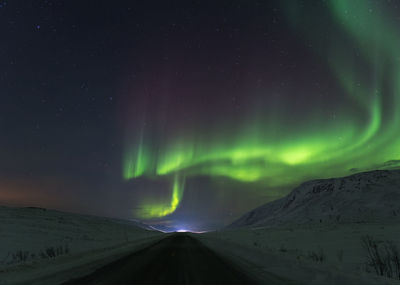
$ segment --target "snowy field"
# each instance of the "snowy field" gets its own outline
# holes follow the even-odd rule
[[[379,170],[354,174],[346,177],[307,181],[295,188],[287,196],[261,206],[245,214],[222,231],[211,232],[201,237],[204,242],[215,250],[238,261],[245,260],[254,266],[248,267],[262,270],[258,273],[261,277],[264,271],[283,276],[289,276],[294,280],[309,284],[400,284],[400,170]],[[368,258],[368,248],[370,253],[373,258]]]
[[[84,215],[73,214],[38,208],[16,208],[0,207],[0,284],[18,284],[25,281],[29,284],[35,284],[34,279],[39,280],[36,284],[56,284],[60,280],[68,279],[71,275],[70,270],[75,274],[84,274],[122,255],[149,244],[163,237],[159,232],[142,229],[134,222]],[[48,276],[48,283],[44,282]]]
[[[400,284],[400,281],[378,276],[369,267],[370,274],[366,269],[367,252],[362,248],[361,237],[369,235],[380,243],[387,241],[394,241],[399,248],[400,227],[399,223],[383,224],[374,224],[351,223],[345,224],[286,226],[254,229],[238,229],[212,232],[198,236],[205,244],[221,254],[230,258],[253,274],[257,274],[261,278],[270,274],[287,277],[304,284]]]

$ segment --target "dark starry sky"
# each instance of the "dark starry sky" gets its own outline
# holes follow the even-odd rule
[[[263,131],[275,134],[276,140],[270,140],[271,145],[279,145],[281,139],[288,142],[285,150],[275,150],[292,156],[291,161],[283,153],[278,162],[295,167],[306,160],[316,167],[301,168],[301,173],[310,172],[282,183],[282,178],[272,186],[259,181],[250,183],[229,176],[200,171],[194,157],[184,166],[194,171],[186,180],[184,196],[176,213],[155,222],[213,227],[228,222],[254,207],[282,195],[302,179],[341,174],[338,168],[367,167],[399,156],[391,151],[373,160],[355,165],[343,162],[343,152],[331,158],[338,165],[322,173],[312,171],[320,167],[310,153],[299,155],[299,144],[304,154],[304,141],[295,136],[285,135],[294,132],[293,126],[304,130],[305,137],[317,138],[321,126],[297,123],[320,118],[336,135],[337,130],[330,122],[344,117],[338,124],[343,126],[348,114],[358,118],[353,121],[362,138],[363,121],[372,113],[347,106],[344,111],[341,104],[347,96],[333,74],[332,58],[347,59],[336,54],[329,59],[326,52],[336,36],[343,41],[344,49],[350,48],[350,55],[358,53],[356,33],[347,35],[327,9],[326,1],[276,1],[144,1],[44,1],[0,0],[0,134],[0,204],[38,206],[78,212],[135,219],[135,209],[144,206],[138,202],[143,192],[164,196],[167,201],[170,194],[159,194],[169,187],[170,175],[156,180],[150,168],[143,177],[126,182],[122,177],[127,148],[136,148],[139,130],[146,126],[147,142],[153,154],[149,156],[154,169],[163,153],[169,154],[163,147],[178,138],[179,151],[196,148],[198,153],[205,150],[198,145],[207,146],[213,154],[225,143],[227,149],[242,149],[242,140],[235,145],[228,143],[237,133],[255,135],[250,122],[264,126]],[[392,11],[392,18],[397,20],[397,4],[384,2]],[[356,8],[378,7],[379,3],[368,1],[365,5],[358,3]],[[247,152],[257,146],[245,142]],[[221,166],[221,162],[213,158],[211,164]],[[293,17],[293,6],[301,15]],[[360,150],[359,157],[368,155]]]

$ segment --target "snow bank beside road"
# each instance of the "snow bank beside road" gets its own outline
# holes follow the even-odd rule
[[[163,237],[161,233],[141,228],[134,222],[84,215],[73,214],[38,208],[16,208],[0,207],[0,284],[18,284],[25,281],[29,284],[34,284],[33,280],[38,280],[38,284],[47,284],[43,281],[50,276],[49,284],[56,284],[53,277],[66,277],[64,281],[69,279],[69,274],[86,274],[98,266],[103,265],[125,254],[147,245]]]
[[[351,284],[399,284],[398,280],[379,277],[372,273],[366,273],[365,268],[366,255],[361,245],[360,238],[365,235],[371,235],[380,240],[392,240],[397,242],[400,235],[400,226],[396,224],[381,225],[377,224],[343,224],[341,225],[329,225],[286,227],[251,229],[241,229],[212,232],[197,236],[204,244],[221,255],[230,259],[252,275],[259,276],[260,280],[271,275],[279,276],[293,280],[294,284],[338,284],[342,285]],[[322,251],[323,257],[322,261],[315,259]]]

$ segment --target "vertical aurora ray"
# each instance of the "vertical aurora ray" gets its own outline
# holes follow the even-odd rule
[[[124,159],[123,172],[123,179],[127,180],[138,177],[144,175],[150,164],[149,161],[149,153],[146,146],[143,141],[143,135],[141,135],[139,143],[137,149],[132,149],[128,150]]]
[[[124,169],[123,175],[124,179],[128,180],[134,178],[142,176],[145,172],[147,168],[148,164],[148,154],[146,150],[145,151],[145,146],[141,143],[138,148],[137,151],[132,151],[128,153],[127,154],[124,161],[123,171]]]
[[[285,116],[291,116],[283,102],[278,111],[272,109],[253,108],[251,115],[241,117],[234,121],[215,121],[215,125],[204,128],[188,127],[181,132],[189,135],[177,135],[165,136],[157,143],[148,144],[149,139],[141,132],[140,139],[131,141],[124,154],[123,175],[126,180],[144,176],[154,179],[165,176],[172,181],[171,199],[166,203],[143,201],[143,209],[136,214],[142,218],[162,217],[172,213],[177,209],[182,199],[185,180],[196,176],[227,177],[233,180],[251,183],[257,182],[267,186],[279,186],[299,183],[306,179],[347,175],[352,168],[359,171],[381,168],[386,162],[400,160],[400,33],[393,22],[384,15],[384,7],[378,2],[362,0],[332,0],[322,4],[324,15],[333,25],[331,38],[315,37],[315,29],[319,29],[319,35],[323,35],[324,29],[310,19],[318,19],[318,14],[292,1],[284,1],[283,8],[290,28],[297,34],[316,45],[317,60],[327,63],[327,71],[337,86],[337,116],[333,119],[315,102],[309,102],[310,108],[305,108],[290,124]],[[268,89],[265,96],[270,96]]]

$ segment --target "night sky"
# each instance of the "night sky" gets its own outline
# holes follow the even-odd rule
[[[304,180],[348,175],[359,171],[398,168],[400,161],[400,1],[381,0],[193,1],[44,1],[0,0],[0,205],[47,207],[75,212],[142,220],[150,223],[186,229],[212,229],[230,222],[252,208],[281,197]]]

